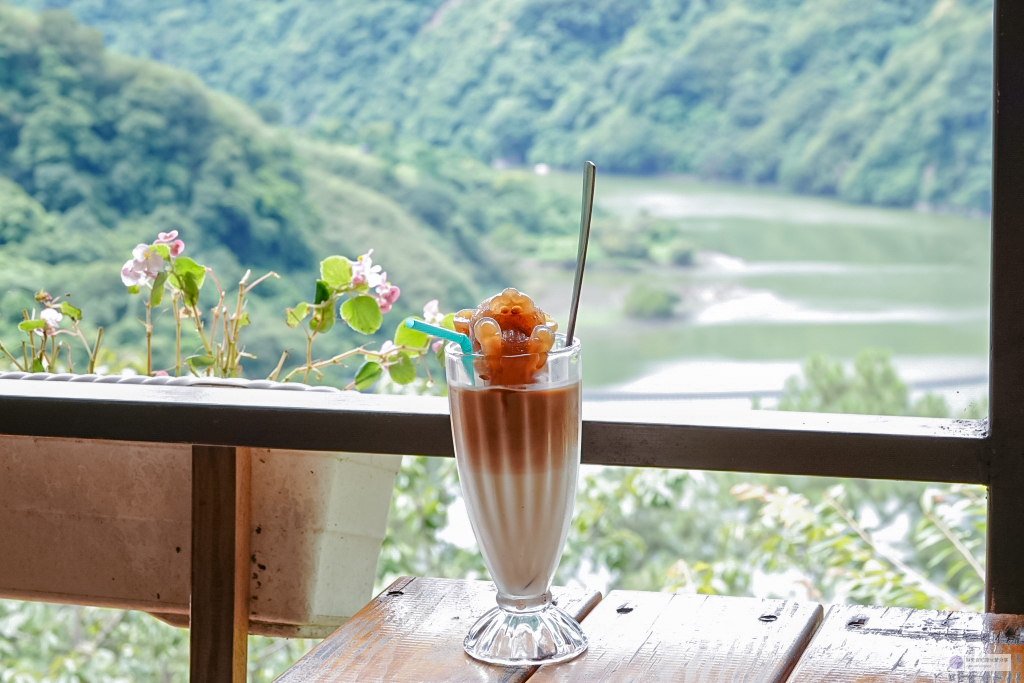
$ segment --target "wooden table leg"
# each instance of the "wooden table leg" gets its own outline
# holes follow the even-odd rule
[[[192,450],[192,532],[190,630],[190,683],[246,683],[246,673],[249,591],[250,519],[250,449],[244,448],[193,445]]]

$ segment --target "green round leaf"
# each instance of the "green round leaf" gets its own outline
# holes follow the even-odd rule
[[[183,300],[187,305],[194,306],[198,304],[198,300],[201,284],[193,272],[186,272],[181,279],[181,288],[183,295]]]
[[[309,304],[305,302],[302,302],[292,309],[286,309],[286,324],[291,328],[296,328],[309,313]]]
[[[328,306],[314,309],[310,322],[310,328],[315,331],[323,334],[333,327],[335,320],[333,306]]]
[[[420,349],[426,348],[430,342],[430,337],[425,333],[406,327],[404,320],[398,326],[394,338],[394,343],[398,346],[406,346],[411,348]]]
[[[155,244],[149,247],[150,251],[158,255],[165,260],[170,260],[170,250],[168,245],[164,244]]]
[[[351,328],[358,332],[365,334],[372,334],[380,328],[382,321],[380,310],[375,300],[368,296],[359,296],[346,300],[341,306],[340,311],[342,317]]]
[[[401,385],[409,384],[416,378],[416,369],[409,357],[403,356],[399,362],[391,364],[388,369],[389,375],[394,382]]]
[[[369,388],[382,376],[383,368],[379,363],[371,361],[366,361],[359,369],[355,378],[355,388],[361,391]]]
[[[76,322],[82,320],[82,311],[65,301],[60,303],[60,311],[63,315],[67,316]]]
[[[319,304],[330,299],[332,292],[331,288],[328,283],[322,280],[317,280],[316,285],[315,304]]]
[[[171,273],[173,277],[169,278],[172,287],[182,292],[184,302],[190,306],[195,306],[198,302],[199,292],[205,280],[206,269],[188,257],[178,257],[173,261]]]
[[[338,288],[343,286],[349,284],[352,275],[350,262],[346,258],[335,255],[329,257],[321,262],[320,267],[321,279],[327,283],[331,288]]]
[[[205,267],[197,263],[193,260],[187,257],[178,257],[173,261],[172,272],[180,278],[190,272],[196,279],[198,286],[202,286],[205,276],[206,271]]]
[[[456,314],[452,313],[444,316],[443,320],[441,321],[440,326],[450,330],[455,331],[454,320]]]
[[[168,278],[167,272],[160,272],[153,283],[150,298],[150,305],[153,307],[158,306],[161,302],[164,290],[164,285]]]
[[[18,329],[22,331],[29,331],[42,328],[46,326],[45,320],[41,319],[34,319],[30,320],[24,320],[18,324]]]

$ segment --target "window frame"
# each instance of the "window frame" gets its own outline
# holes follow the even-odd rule
[[[1019,539],[1024,526],[1024,295],[1017,291],[1024,280],[1024,228],[1024,194],[1024,2],[994,0],[994,69],[990,374],[988,421],[847,415],[765,412],[740,415],[690,414],[687,405],[670,401],[591,401],[584,405],[583,458],[586,463],[985,484],[989,493],[985,609],[990,612],[1024,614],[1024,543]],[[122,385],[54,381],[0,381],[0,434],[445,456],[454,455],[446,400],[438,398],[135,384]]]

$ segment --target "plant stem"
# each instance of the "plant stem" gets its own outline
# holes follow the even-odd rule
[[[329,359],[313,363],[311,362],[304,366],[300,366],[292,370],[281,382],[287,382],[294,376],[305,369],[307,377],[310,370],[314,370],[334,364],[338,364],[345,359],[354,355],[360,354],[367,355],[365,346],[361,346],[337,355]],[[278,370],[285,360],[283,355]]]
[[[152,335],[151,306],[148,300],[145,304],[146,318],[145,324],[146,334],[146,375],[148,376],[152,374],[152,347],[151,349]]]
[[[172,303],[175,327],[175,376],[180,377],[181,361],[181,328],[180,311],[178,303],[178,295],[176,291],[172,293]]]
[[[18,370],[24,372],[25,370],[21,363],[19,363],[13,355],[0,343],[0,352],[1,352],[8,357]]]
[[[69,345],[62,342],[61,344],[63,345],[66,351],[68,366],[68,372],[73,372],[73,366],[71,353],[71,349]]]
[[[199,312],[196,305],[194,303],[190,306],[196,326],[197,331],[202,341],[204,348],[208,355],[212,358],[213,354],[211,347],[205,336],[203,329],[202,322],[199,316]]]
[[[273,277],[280,280],[280,276],[276,272],[270,271],[253,282],[244,288],[246,294],[263,281],[270,277]]]
[[[95,371],[95,366],[101,343],[104,327],[98,327],[96,341],[92,351],[89,355],[88,373],[92,375]]]
[[[306,370],[303,379],[303,383],[307,382],[309,374],[313,367],[311,356],[311,348],[313,339],[316,333],[307,334],[307,336]]]
[[[223,372],[222,376],[227,377],[231,376],[231,369],[233,365],[231,361],[231,340],[229,332],[229,320],[228,311],[225,305],[222,311],[223,320],[222,321],[223,331],[221,348],[224,354],[223,365]]]
[[[422,352],[419,356],[420,361],[424,368],[426,376],[427,376],[428,386],[432,386],[433,382],[426,356]]]
[[[247,270],[245,275],[239,283],[236,303],[236,307],[231,326],[230,335],[227,335],[227,347],[228,363],[233,371],[237,364],[234,360],[238,343],[242,310],[244,304],[245,284],[251,272]]]
[[[275,381],[280,372],[281,371],[286,360],[289,356],[289,353],[286,349],[282,354],[280,359],[277,365],[274,370],[267,378],[270,381]]]

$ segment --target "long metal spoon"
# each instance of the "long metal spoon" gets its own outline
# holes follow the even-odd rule
[[[568,325],[566,333],[566,346],[572,346],[575,326],[578,310],[591,223],[596,175],[596,167],[594,163],[587,160],[584,164],[584,178],[581,220],[576,267]]]

